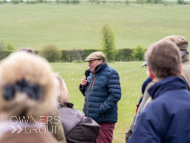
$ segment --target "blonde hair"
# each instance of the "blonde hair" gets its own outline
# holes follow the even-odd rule
[[[54,74],[54,75],[58,81],[59,91],[58,99],[60,103],[64,106],[64,103],[69,101],[69,94],[68,90],[64,81],[58,73]]]
[[[53,76],[52,77],[53,72],[49,64],[44,58],[24,52],[15,52],[3,60],[0,66],[0,106],[1,116],[4,120],[9,118],[12,116],[31,116],[34,118],[38,118],[38,116],[44,115],[48,113],[51,109],[55,107],[56,109],[56,97],[52,95],[58,94],[57,93],[56,88],[56,82]],[[13,94],[13,98],[9,100],[7,100],[4,96],[6,87],[10,86],[10,85],[14,87],[19,82],[21,81],[24,80],[32,84],[38,85],[38,86],[41,90],[39,99],[35,99],[31,98],[27,92],[20,92],[16,90]]]

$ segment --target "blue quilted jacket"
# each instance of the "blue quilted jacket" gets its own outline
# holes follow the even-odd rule
[[[86,116],[89,117],[93,118],[96,122],[107,123],[113,123],[117,122],[117,115],[118,117],[117,109],[118,111],[117,102],[120,100],[121,96],[121,90],[118,72],[112,68],[108,66],[106,62],[103,63],[103,64],[98,67],[95,74],[91,73],[90,74],[87,79],[87,83],[86,88],[82,88],[82,86],[79,87],[81,91],[85,97],[83,111]]]
[[[162,80],[150,87],[148,91],[151,96],[153,101],[147,105],[143,112],[140,114],[136,124],[134,132],[127,143],[190,143],[190,122],[189,124],[190,116],[190,94],[187,88],[186,81],[179,77],[172,76]]]

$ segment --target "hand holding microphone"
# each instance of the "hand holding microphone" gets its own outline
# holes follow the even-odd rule
[[[87,76],[88,77],[90,73],[90,69],[89,69],[85,71],[85,75],[86,77],[83,77],[81,81],[81,85],[85,87],[87,83]]]
[[[83,77],[81,81],[81,85],[84,86],[86,86],[87,82],[87,78],[85,77]]]

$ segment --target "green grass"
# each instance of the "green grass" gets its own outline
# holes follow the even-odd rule
[[[81,4],[79,5],[47,4],[26,4],[22,3],[17,5],[10,4],[0,4],[0,41],[11,42],[17,49],[25,47],[31,47],[35,49],[39,49],[43,46],[49,44],[55,44],[60,49],[77,49],[100,48],[100,42],[101,36],[100,32],[101,26],[105,23],[109,23],[112,27],[115,33],[116,43],[116,48],[134,48],[139,44],[146,48],[152,43],[166,36],[176,34],[185,36],[188,39],[190,39],[189,25],[190,21],[190,5],[171,5],[167,6],[161,5],[96,5]]]
[[[108,63],[109,65],[117,70],[120,76],[120,80],[122,92],[122,97],[118,104],[118,121],[115,128],[114,132],[114,136],[113,143],[123,143],[125,139],[125,133],[128,129],[132,121],[133,117],[135,113],[136,105],[140,96],[141,92],[141,86],[143,82],[147,77],[146,71],[146,67],[142,68],[141,67],[142,62],[117,62],[113,63]],[[84,103],[84,99],[83,95],[79,91],[78,87],[86,69],[88,68],[87,63],[53,63],[52,66],[54,71],[57,72],[62,76],[65,81],[69,91],[70,95],[70,100],[73,104],[74,102],[74,107],[77,108],[82,111],[83,103]]]

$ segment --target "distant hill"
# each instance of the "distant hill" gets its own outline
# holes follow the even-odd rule
[[[55,4],[29,4],[21,3],[16,5],[9,3],[7,4],[0,4],[0,42],[9,42],[17,48],[30,47],[35,49],[39,49],[45,45],[52,44],[56,45],[60,49],[79,49],[100,48],[100,44],[101,36],[100,32],[101,26],[105,23],[109,23],[114,30],[117,48],[134,48],[139,44],[146,48],[152,43],[166,36],[177,34],[185,37],[190,40],[189,24],[190,22],[190,5],[174,5],[170,6],[158,5],[102,5],[81,4],[77,5]]]

